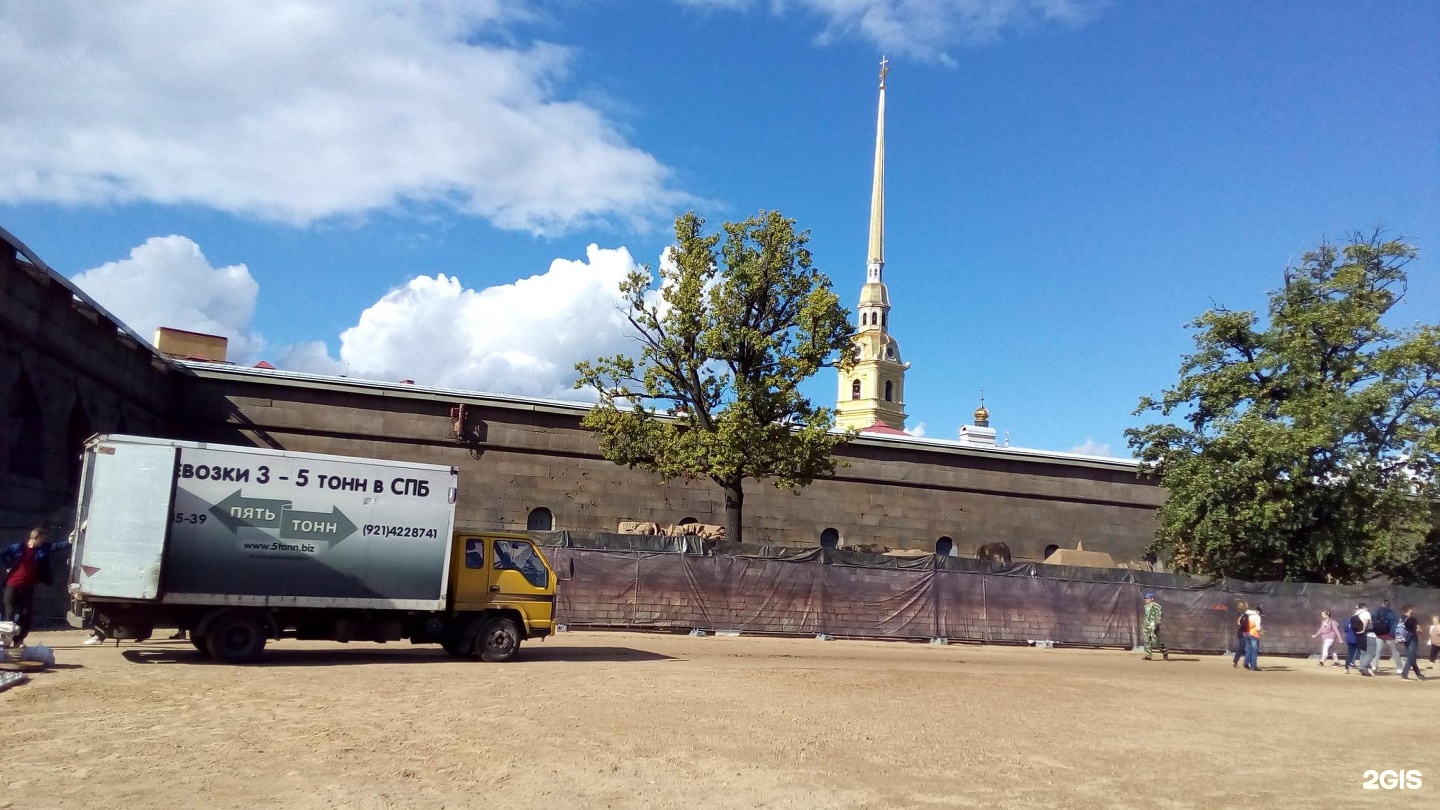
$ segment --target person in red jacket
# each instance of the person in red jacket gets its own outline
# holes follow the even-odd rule
[[[52,549],[49,543],[50,535],[48,530],[38,526],[30,532],[28,540],[22,543],[14,543],[0,551],[0,569],[3,573],[3,619],[18,624],[18,631],[13,638],[16,644],[22,644],[32,625],[34,589],[38,586],[52,584],[52,576],[49,559]]]

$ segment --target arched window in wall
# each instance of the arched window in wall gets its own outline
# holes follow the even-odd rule
[[[942,556],[955,556],[953,540],[950,536],[943,536],[938,538],[935,544],[935,554]]]
[[[4,423],[4,432],[0,439],[6,443],[9,472],[19,475],[34,478],[43,478],[43,437],[44,433],[43,414],[38,396],[26,374],[22,373],[12,389],[7,404],[8,417]]]
[[[859,379],[856,379],[852,381],[851,392],[852,400],[857,400],[861,398],[861,383]]]
[[[1057,551],[1059,547],[1055,544],[1051,544],[1045,547],[1044,552],[1043,558],[1047,559]]]
[[[827,548],[832,549],[837,548],[840,540],[840,534],[838,529],[831,527],[823,530],[820,535],[820,544],[822,548]]]
[[[549,531],[553,530],[553,514],[547,507],[537,507],[530,511],[527,518],[527,531]]]
[[[67,464],[67,484],[72,492],[78,491],[83,467],[82,453],[85,441],[92,435],[93,431],[82,401],[77,398],[67,423],[65,449]]]
[[[698,519],[692,516],[688,516],[683,518],[679,521],[678,525],[693,525],[698,523]]]
[[[886,380],[884,388],[884,398],[887,402],[892,400],[893,382]]]

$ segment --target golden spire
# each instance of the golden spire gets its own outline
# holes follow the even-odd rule
[[[882,56],[880,64],[879,99],[877,119],[877,130],[872,191],[872,205],[869,238],[868,263],[872,269],[869,281],[879,281],[884,262],[884,166],[885,82],[888,71],[888,60]]]
[[[975,410],[974,415],[974,425],[978,427],[989,427],[989,413],[984,404],[984,396],[982,387],[980,398],[980,407]]]

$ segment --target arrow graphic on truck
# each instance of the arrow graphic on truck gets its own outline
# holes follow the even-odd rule
[[[331,513],[317,512],[305,512],[286,509],[283,515],[279,535],[282,539],[296,539],[318,541],[337,542],[344,539],[354,532],[357,527],[336,507],[332,507]]]
[[[337,542],[353,534],[358,527],[336,506],[329,512],[312,512],[293,510],[289,500],[247,498],[238,490],[210,508],[210,512],[235,534],[242,527],[265,529],[278,529],[278,536],[283,539]]]
[[[281,512],[288,508],[292,502],[285,500],[246,498],[242,496],[241,490],[236,490],[233,494],[211,507],[210,512],[234,533],[242,526],[276,529],[281,528]]]

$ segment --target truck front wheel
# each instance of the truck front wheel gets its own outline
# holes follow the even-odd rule
[[[249,663],[257,659],[263,650],[267,639],[267,626],[256,617],[240,613],[223,616],[211,626],[204,635],[206,649],[212,658],[222,663],[233,664]]]
[[[517,623],[512,619],[505,617],[494,617],[485,622],[476,641],[476,650],[484,662],[504,662],[513,659],[518,651],[521,640],[521,632]]]

